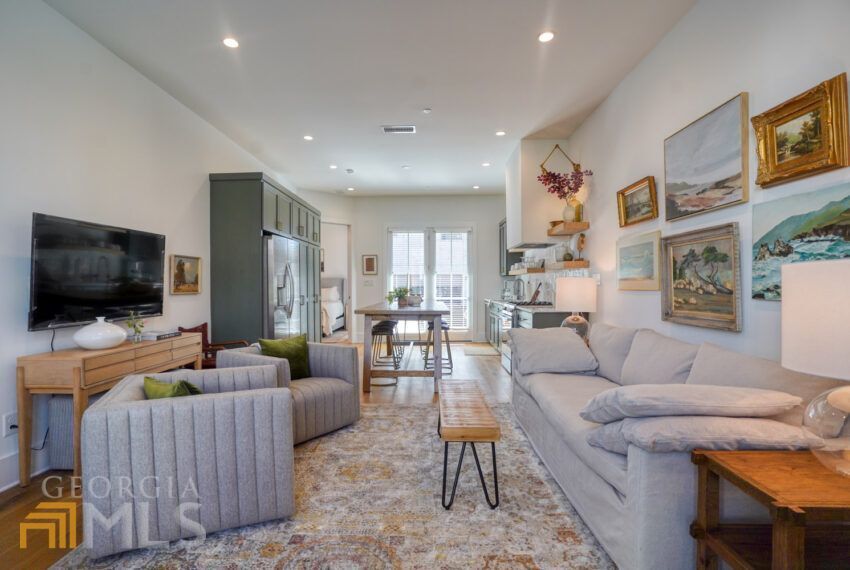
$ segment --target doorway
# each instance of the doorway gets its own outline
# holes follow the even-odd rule
[[[329,222],[321,222],[321,248],[320,253],[321,275],[321,310],[322,342],[333,343],[350,342],[353,324],[353,313],[351,303],[352,296],[351,261],[352,252],[351,243],[351,225]]]

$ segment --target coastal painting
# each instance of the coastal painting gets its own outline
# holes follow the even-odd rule
[[[662,255],[663,319],[678,323],[739,332],[741,328],[741,310],[739,236],[737,222],[666,237],[662,241]]]
[[[618,289],[625,290],[657,291],[660,287],[659,252],[661,233],[659,231],[623,238],[617,241],[617,267]]]
[[[781,265],[789,263],[850,258],[850,183],[843,183],[836,186],[809,193],[800,194],[756,205],[753,209],[753,243],[752,298],[766,300],[781,300]]]
[[[648,176],[619,191],[617,195],[618,204],[619,222],[620,228],[644,221],[658,218],[658,211],[654,176]]]
[[[679,131],[665,140],[664,146],[665,164],[665,192],[666,220],[671,221],[748,201],[748,155],[747,151],[748,127],[748,97],[745,91]]]

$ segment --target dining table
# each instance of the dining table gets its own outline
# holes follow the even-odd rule
[[[423,300],[419,306],[399,305],[397,301],[390,303],[385,301],[356,309],[355,314],[364,316],[364,347],[362,385],[362,390],[365,394],[371,391],[371,382],[372,378],[390,377],[394,378],[403,377],[434,377],[434,391],[437,392],[439,381],[442,377],[442,347],[441,334],[443,317],[450,314],[448,307],[442,302],[430,300]],[[417,321],[424,321],[433,323],[434,364],[433,369],[402,369],[384,370],[372,368],[372,329],[374,320]]]

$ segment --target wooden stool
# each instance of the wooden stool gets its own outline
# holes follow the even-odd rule
[[[442,505],[446,510],[450,509],[454,501],[467,443],[471,446],[479,477],[487,504],[493,509],[499,506],[499,493],[495,443],[501,439],[500,427],[487,404],[481,391],[473,380],[439,380],[439,391],[440,412],[438,420],[438,433],[444,443],[444,455],[442,489]],[[495,500],[491,502],[485,479],[476,450],[475,443],[490,443],[493,463],[494,495]],[[446,499],[448,452],[451,442],[462,443],[450,499]]]

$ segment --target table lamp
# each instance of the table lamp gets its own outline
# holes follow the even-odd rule
[[[597,284],[595,279],[591,277],[560,277],[556,281],[555,310],[573,313],[564,319],[561,326],[571,328],[583,338],[587,337],[589,325],[587,320],[579,314],[583,312],[596,312]]]
[[[782,266],[781,351],[781,365],[788,369],[836,379],[850,381],[850,259],[787,264]],[[850,478],[850,396],[850,385],[835,388],[816,397],[809,403],[804,416],[804,427],[824,439],[825,446],[811,451],[827,468]]]

